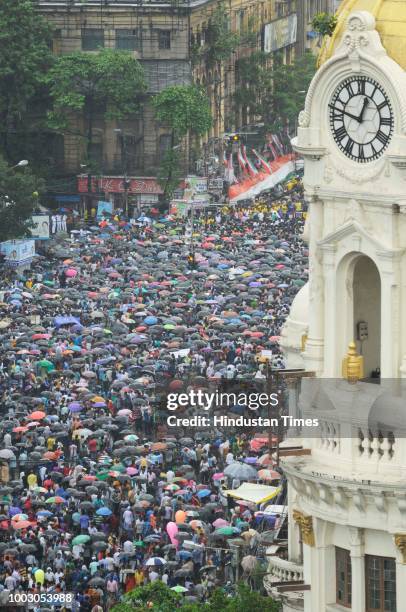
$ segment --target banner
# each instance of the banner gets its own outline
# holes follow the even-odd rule
[[[42,214],[44,215],[37,214],[39,215],[33,215],[32,218],[33,227],[30,229],[32,237],[39,240],[45,240],[49,239],[50,235],[50,220],[49,215]]]
[[[5,255],[5,263],[12,266],[17,266],[24,263],[29,263],[35,255],[35,240],[31,239],[25,240],[13,240],[0,243],[0,252]]]
[[[190,176],[186,177],[185,182],[188,186],[188,188],[194,191],[194,193],[199,194],[206,193],[207,191],[207,177]]]
[[[91,192],[119,193],[123,193],[126,191],[124,181],[124,177],[117,177],[103,176],[101,177],[91,176]],[[129,184],[127,192],[130,194],[141,194],[139,193],[159,194],[163,193],[163,189],[160,186],[155,178],[149,177],[145,177],[141,178],[128,178]],[[78,191],[80,193],[88,193],[88,179],[87,175],[81,175],[77,177]]]
[[[106,215],[107,215],[111,216],[113,211],[113,203],[109,201],[98,201],[97,212],[97,218],[99,219]]]
[[[285,47],[296,43],[297,35],[297,14],[295,13],[285,17],[274,21],[264,26],[263,52],[270,53]]]

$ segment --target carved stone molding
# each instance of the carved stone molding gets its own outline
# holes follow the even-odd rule
[[[399,551],[401,552],[402,556],[402,563],[406,565],[406,534],[395,534],[394,538],[395,544]]]
[[[313,526],[313,520],[312,516],[306,516],[301,512],[297,510],[293,510],[293,520],[298,523],[300,529],[303,542],[309,546],[313,547],[315,546],[315,542]]]

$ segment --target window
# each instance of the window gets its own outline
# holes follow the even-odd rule
[[[337,547],[335,548],[336,564],[336,603],[340,604],[346,607],[351,607],[351,560],[350,553],[348,550]]]
[[[133,51],[139,49],[139,38],[136,29],[117,29],[115,33],[116,37],[116,49]]]
[[[395,559],[390,558],[366,555],[365,560],[366,586],[366,608],[367,612],[396,612],[396,568]]]
[[[159,49],[170,49],[171,47],[171,34],[170,30],[158,30],[158,45]]]
[[[104,47],[104,32],[102,29],[86,28],[82,30],[82,51],[92,51],[96,50],[101,47]]]

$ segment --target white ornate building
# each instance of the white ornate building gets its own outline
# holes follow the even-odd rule
[[[298,293],[282,336],[288,367],[301,367],[316,374],[317,379],[302,379],[299,400],[293,400],[292,410],[296,415],[318,417],[320,427],[301,431],[294,443],[303,447],[302,453],[283,458],[282,465],[289,481],[289,559],[270,558],[270,575],[264,580],[269,591],[283,598],[285,612],[302,608],[306,612],[405,612],[406,607],[406,272],[406,0],[345,0],[340,7],[338,25],[332,37],[323,44],[322,63],[309,88],[304,111],[300,115],[295,149],[305,158],[305,191],[309,204],[308,232],[310,284]],[[342,361],[352,340],[364,360],[364,377],[380,376],[379,384],[341,380]]]

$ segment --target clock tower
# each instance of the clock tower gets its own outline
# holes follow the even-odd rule
[[[296,296],[281,337],[289,368],[304,368],[317,374],[316,378],[287,376],[290,412],[305,419],[317,417],[317,426],[292,429],[280,449],[281,465],[288,482],[288,558],[270,557],[268,573],[264,582],[270,593],[283,601],[283,611],[330,612],[349,609],[358,612],[403,612],[406,608],[406,383],[400,379],[406,378],[406,2],[402,0],[343,0],[334,34],[323,42],[320,66],[309,88],[294,147],[305,159],[304,184],[309,210],[304,235],[309,244],[309,282]]]
[[[309,241],[309,314],[306,343],[302,356],[305,368],[325,377],[341,376],[341,363],[350,342],[355,340],[358,353],[364,355],[365,377],[380,375],[388,379],[406,375],[406,317],[400,316],[406,307],[406,76],[404,68],[385,51],[374,14],[361,10],[345,14],[341,18],[339,33],[331,40],[329,54],[324,47],[324,60],[309,88],[304,109],[299,116],[298,135],[294,142],[295,150],[305,158],[304,187],[310,210],[306,229]],[[388,2],[405,12],[404,2]],[[386,4],[370,2],[371,6]],[[345,6],[355,5],[346,1]]]

